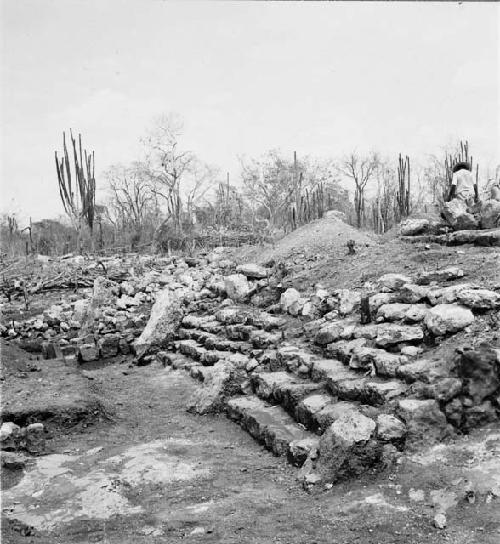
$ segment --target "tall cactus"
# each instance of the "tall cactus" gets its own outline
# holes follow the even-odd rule
[[[411,188],[410,183],[410,160],[408,156],[403,159],[402,155],[399,153],[398,166],[398,187],[396,197],[396,216],[399,221],[410,214],[410,192]]]
[[[77,231],[77,241],[78,251],[80,251],[80,241],[82,224],[84,223],[88,226],[92,240],[95,214],[95,191],[96,187],[95,176],[95,159],[94,152],[90,153],[82,149],[82,143],[81,134],[78,135],[78,145],[70,130],[70,135],[73,152],[73,168],[71,168],[65,133],[63,131],[63,156],[60,160],[55,150],[55,158],[59,189],[61,200],[65,211]],[[75,181],[71,179],[74,174]]]

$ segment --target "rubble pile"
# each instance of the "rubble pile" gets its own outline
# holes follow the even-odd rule
[[[402,239],[409,242],[432,242],[447,245],[454,245],[473,244],[479,246],[500,246],[500,202],[495,200],[488,200],[481,203],[480,212],[474,215],[466,211],[465,207],[457,199],[448,204],[444,213],[446,221],[436,218],[409,218],[402,222],[399,228]]]
[[[220,271],[219,260],[224,269],[236,268],[235,262],[222,260],[223,249],[216,249],[206,259],[154,258],[154,266],[145,271],[136,272],[136,268],[144,269],[152,259],[148,257],[121,263],[123,281],[114,281],[103,275],[95,276],[92,288],[79,289],[78,293],[64,292],[61,303],[53,304],[41,314],[22,320],[14,320],[0,324],[0,334],[4,337],[17,342],[26,350],[42,354],[45,359],[76,356],[80,362],[87,362],[135,353],[141,355],[158,340],[144,337],[153,304],[159,300],[170,297],[164,308],[159,310],[160,315],[164,314],[167,307],[172,314],[172,300],[178,300],[180,308],[200,298],[215,296],[224,290],[224,281]],[[95,263],[91,263],[91,270],[95,269]],[[245,295],[251,291],[247,288]]]
[[[300,470],[305,482],[340,480],[393,460],[402,449],[424,442],[431,443],[452,435],[456,429],[464,431],[497,419],[500,411],[498,375],[500,368],[500,350],[487,345],[478,349],[460,350],[446,360],[432,356],[436,345],[462,331],[466,332],[487,314],[497,315],[500,308],[500,292],[463,282],[464,272],[456,267],[430,271],[414,278],[398,274],[387,274],[357,290],[328,291],[318,286],[314,293],[305,295],[293,288],[284,289],[271,278],[256,280],[256,265],[248,265],[207,287],[212,296],[191,303],[180,323],[175,340],[156,355],[163,364],[182,369],[201,382],[199,394],[190,402],[189,410],[199,413],[225,410],[230,417],[277,455],[286,455]],[[480,359],[481,371],[474,372],[469,361]],[[261,300],[266,291],[270,302],[264,310]]]
[[[186,408],[195,413],[224,412],[276,455],[284,455],[297,466],[306,485],[341,480],[393,461],[403,449],[425,442],[439,441],[459,430],[464,432],[497,419],[500,411],[500,350],[490,345],[460,350],[445,359],[435,355],[436,346],[457,334],[470,332],[486,316],[499,317],[500,291],[464,282],[464,271],[454,266],[413,276],[388,273],[358,289],[327,290],[318,284],[312,293],[303,293],[284,283],[280,263],[265,267],[251,263],[239,266],[224,256],[224,248],[216,249],[201,258],[155,258],[154,266],[137,273],[138,263],[127,263],[129,273],[118,282],[101,275],[94,279],[93,288],[66,296],[66,300],[27,320],[5,324],[0,333],[27,348],[41,350],[45,357],[76,357],[80,363],[124,355],[143,365],[158,359],[163,365],[186,371],[201,384]]]

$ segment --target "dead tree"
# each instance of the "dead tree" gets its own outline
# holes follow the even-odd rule
[[[368,183],[374,175],[379,165],[379,159],[377,154],[373,153],[366,157],[360,157],[354,153],[352,153],[342,161],[342,165],[339,168],[340,172],[354,181],[355,185],[354,205],[356,216],[356,225],[359,229],[364,225],[365,217],[365,190]]]
[[[84,223],[88,226],[92,242],[95,212],[95,161],[94,152],[90,153],[82,149],[81,133],[78,137],[78,146],[70,130],[73,155],[73,167],[72,169],[66,142],[65,134],[63,131],[63,157],[59,160],[56,150],[55,155],[56,168],[60,195],[65,211],[76,230],[77,236],[77,250],[81,253],[81,231]]]

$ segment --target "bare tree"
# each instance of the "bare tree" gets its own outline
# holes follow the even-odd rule
[[[190,224],[194,224],[196,220],[195,212],[196,208],[202,203],[208,192],[216,183],[216,179],[219,171],[214,167],[207,164],[198,159],[194,159],[191,165],[190,171],[186,178],[182,193],[186,201],[186,210],[188,219]]]
[[[132,230],[131,244],[134,249],[140,240],[142,235],[146,220],[157,208],[156,195],[152,189],[149,177],[143,163],[136,162],[129,166],[125,166],[120,164],[112,166],[105,175],[108,182],[111,194],[110,206],[114,213],[116,219],[123,228]]]
[[[148,175],[152,183],[152,191],[165,201],[167,208],[167,219],[173,219],[174,224],[178,231],[182,231],[182,196],[181,185],[193,167],[195,156],[191,151],[182,149],[181,138],[184,132],[184,124],[181,118],[173,114],[166,114],[157,118],[153,127],[143,141],[146,150],[147,158],[146,162]]]
[[[296,182],[294,176],[294,164],[282,157],[278,151],[272,150],[259,159],[248,159],[240,157],[242,176],[245,188],[245,195],[251,203],[255,214],[258,208],[265,210],[266,218],[270,223],[272,227],[278,226],[280,215],[284,213],[295,197]]]
[[[375,174],[379,163],[379,159],[378,154],[372,152],[369,156],[362,157],[353,152],[342,160],[339,170],[342,174],[354,180],[355,186],[355,193],[354,204],[356,216],[356,223],[358,228],[363,227],[365,220],[365,190],[368,184]]]
[[[89,229],[92,243],[95,206],[95,165],[94,152],[90,153],[82,149],[81,133],[78,137],[78,146],[70,130],[73,153],[73,169],[71,165],[64,131],[63,135],[63,157],[59,160],[56,150],[55,159],[60,195],[65,211],[77,232],[77,250],[81,252],[81,235],[82,223],[86,223]]]

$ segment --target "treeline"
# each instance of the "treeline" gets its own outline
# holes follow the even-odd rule
[[[322,216],[328,209],[343,212],[347,221],[356,226],[384,233],[411,213],[435,211],[446,198],[451,181],[451,168],[457,160],[473,162],[467,142],[459,142],[454,150],[430,157],[424,165],[415,165],[408,156],[386,158],[377,153],[361,154],[354,152],[339,159],[319,159],[294,153],[290,156],[272,149],[260,157],[240,157],[240,177],[234,180],[212,165],[206,163],[184,145],[184,124],[177,115],[160,116],[142,140],[143,156],[126,164],[114,164],[96,181],[93,153],[84,148],[81,136],[70,135],[70,147],[63,133],[62,154],[55,153],[55,172],[66,220],[45,220],[19,227],[15,215],[5,214],[0,222],[3,255],[18,255],[24,253],[63,254],[74,251],[139,250],[168,251],[174,249],[191,250],[200,245],[236,244],[270,240]],[[475,164],[477,195],[495,181],[494,176],[480,184],[479,166]],[[97,188],[107,196],[96,201]]]

